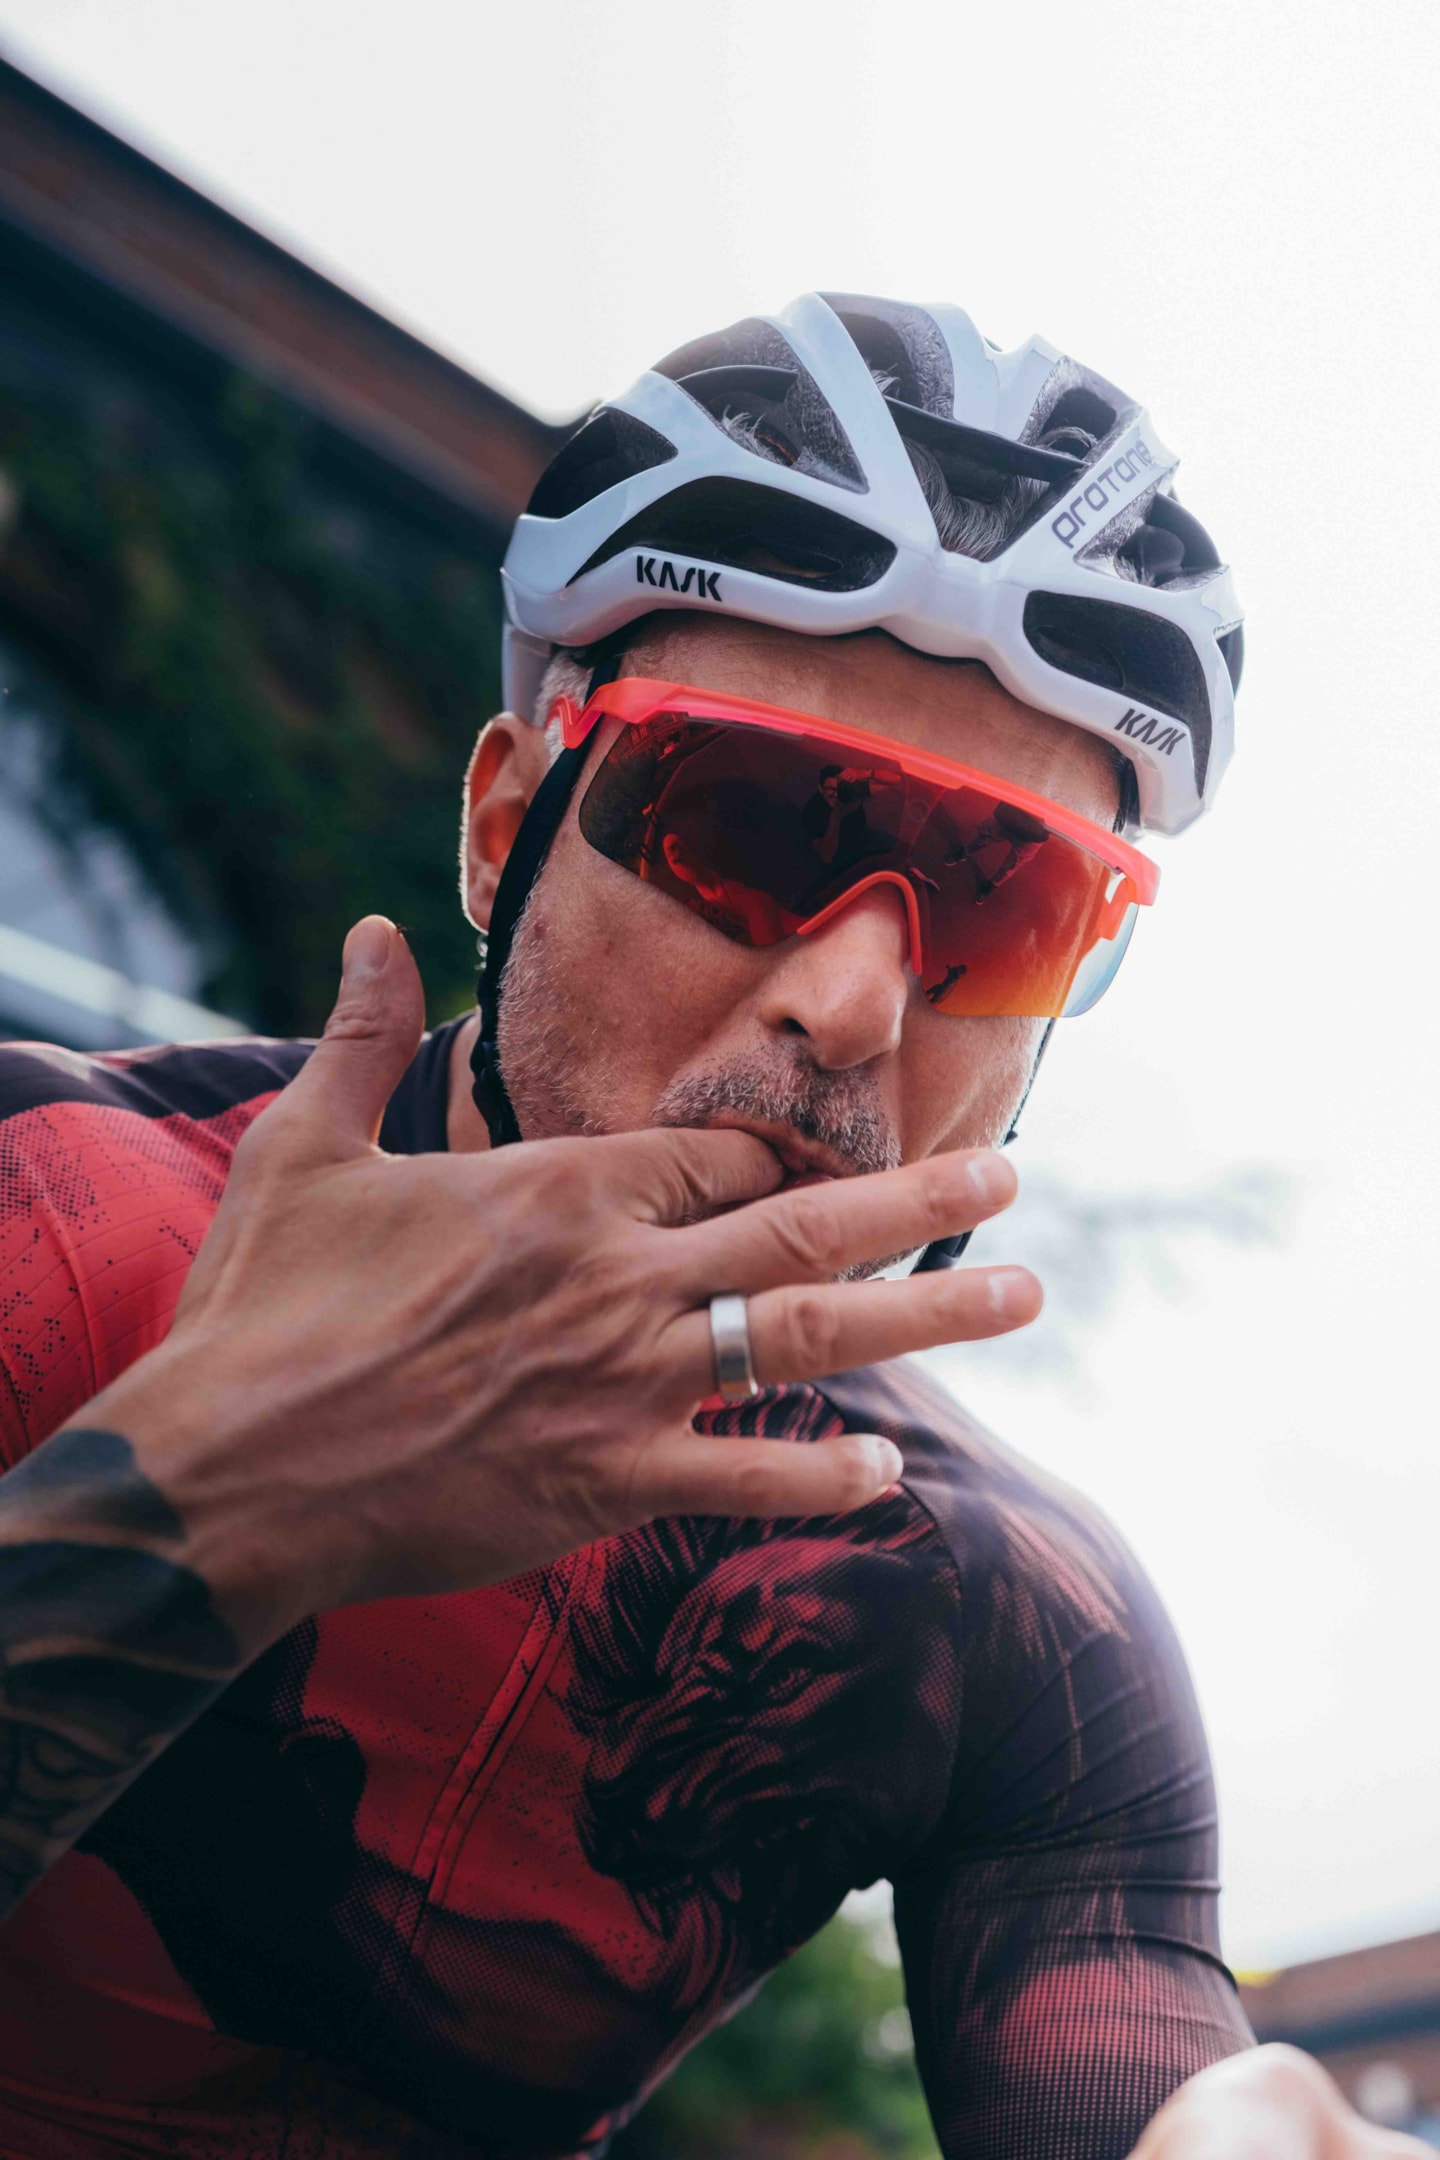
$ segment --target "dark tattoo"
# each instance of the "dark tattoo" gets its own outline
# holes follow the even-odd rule
[[[64,1430],[0,1481],[0,1917],[9,1910],[156,1755],[211,1702],[244,1662],[239,1645],[215,1611],[204,1579],[154,1546],[181,1542],[185,1528],[171,1505],[139,1470],[128,1441],[111,1431]]]

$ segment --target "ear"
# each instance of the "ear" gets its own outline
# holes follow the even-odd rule
[[[466,776],[462,836],[462,887],[466,913],[476,929],[487,929],[500,875],[525,813],[549,766],[543,731],[506,712],[492,720],[479,736]]]

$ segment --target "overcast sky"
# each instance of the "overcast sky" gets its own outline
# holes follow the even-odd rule
[[[989,1255],[1058,1239],[1047,1180],[1112,1203],[1229,1190],[1258,1168],[1278,1242],[1238,1246],[1182,1223],[1169,1241],[1132,1234],[1109,1302],[1071,1282],[1022,1365],[1012,1348],[950,1354],[945,1375],[997,1429],[1099,1497],[1139,1547],[1175,1611],[1202,1688],[1226,1805],[1227,1947],[1245,1965],[1440,1922],[1440,1751],[1434,1676],[1440,1464],[1433,1382],[1440,1253],[1434,1002],[1440,735],[1431,651],[1440,592],[1435,496],[1437,12],[1430,1],[1069,0],[980,8],[962,0],[708,0],[708,5],[531,0],[522,8],[360,0],[0,0],[0,47],[442,349],[550,415],[572,414],[686,338],[814,286],[956,300],[1006,346],[1038,329],[1143,398],[1184,460],[1179,485],[1232,562],[1251,621],[1237,760],[1214,817],[1162,853],[1165,887],[1109,1000],[1060,1032],[1019,1151],[1031,1220],[987,1235]]]

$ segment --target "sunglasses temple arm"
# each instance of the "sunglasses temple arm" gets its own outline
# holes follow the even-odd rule
[[[1131,906],[1140,904],[1140,896],[1137,886],[1128,875],[1122,874],[1120,882],[1112,896],[1104,903],[1097,926],[1094,942],[1107,941],[1113,938],[1122,926]]]

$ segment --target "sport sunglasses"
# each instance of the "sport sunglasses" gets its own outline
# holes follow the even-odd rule
[[[1057,1017],[1088,1011],[1107,988],[1125,951],[1139,907],[1154,904],[1159,867],[1107,830],[1046,798],[965,765],[837,722],[685,685],[637,677],[599,686],[581,711],[568,697],[551,707],[568,748],[576,748],[607,717],[623,725],[583,792],[578,814],[581,833],[601,855],[665,892],[738,944],[762,949],[817,930],[864,892],[887,885],[899,891],[906,912],[909,962],[930,1004],[944,1015]]]

